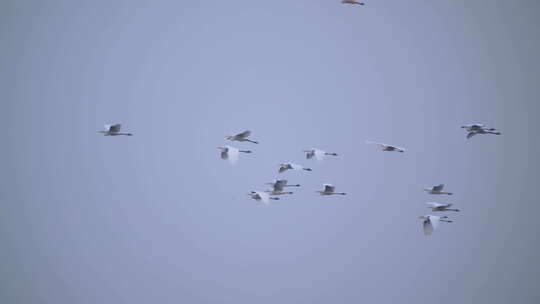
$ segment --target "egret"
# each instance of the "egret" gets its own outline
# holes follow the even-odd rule
[[[326,152],[322,150],[314,148],[311,149],[302,151],[306,153],[306,159],[311,159],[314,157],[318,160],[322,160],[326,157],[324,156],[339,156],[337,155],[339,154]]]
[[[382,151],[388,151],[401,152],[401,153],[405,152],[405,149],[400,147],[390,145],[382,143],[373,142],[369,141],[366,141],[367,144],[373,144],[378,145],[381,147]]]
[[[224,137],[227,139],[233,141],[238,141],[242,142],[246,141],[257,144],[259,142],[248,139],[251,133],[251,131],[247,130],[243,132],[235,135],[231,135]]]
[[[361,5],[361,6],[365,5],[365,3],[356,1],[357,0],[342,0],[342,3],[345,4],[352,4]]]
[[[261,201],[267,205],[269,204],[270,200],[279,200],[279,198],[273,197],[272,197],[267,193],[259,191],[252,191],[247,195],[251,198],[259,202]]]
[[[431,235],[434,230],[438,227],[440,221],[441,222],[452,222],[450,219],[449,221],[447,216],[442,216],[442,217],[431,215],[427,215],[425,216],[420,216],[419,218],[420,220],[421,218],[423,231],[425,235]]]
[[[103,131],[98,131],[98,133],[103,133],[105,137],[106,136],[118,136],[122,135],[127,136],[131,136],[134,134],[130,133],[120,133],[121,127],[123,125],[119,124],[113,124],[111,125],[105,125],[105,130]]]
[[[440,211],[451,211],[458,212],[461,210],[457,209],[450,209],[450,207],[454,204],[450,203],[444,204],[433,202],[428,202],[429,207],[426,207],[432,209],[433,212]]]
[[[315,191],[317,192],[324,196],[327,195],[346,195],[346,193],[340,192],[342,193],[336,192],[335,191],[335,186],[334,186],[330,184],[323,184],[324,190],[322,191]]]
[[[252,153],[252,151],[248,150],[240,150],[234,147],[228,146],[221,146],[217,148],[222,151],[221,152],[221,159],[225,160],[229,160],[230,164],[234,164],[238,161],[239,153]]]
[[[279,169],[278,172],[281,173],[285,172],[285,171],[290,169],[293,170],[300,170],[311,171],[313,170],[309,168],[305,168],[300,165],[295,164],[291,163],[283,163],[279,165]]]
[[[436,185],[431,188],[427,188],[423,190],[429,194],[433,194],[437,195],[441,194],[452,195],[452,193],[450,192],[443,192],[444,184],[438,184],[440,185]]]

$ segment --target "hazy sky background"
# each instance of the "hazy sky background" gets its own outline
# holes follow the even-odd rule
[[[338,0],[210,1],[56,1],[4,0],[0,2],[0,126],[2,130],[0,185],[0,303],[90,304],[167,303],[533,303],[540,302],[538,171],[538,132],[540,62],[540,1],[457,0],[366,0],[366,7],[344,6]],[[267,207],[245,197],[250,190],[265,190],[265,183],[277,177],[277,165],[288,160],[312,167],[314,172],[285,172],[282,176],[302,186],[296,193]],[[453,202],[463,212],[451,215],[455,223],[444,224],[430,237],[423,236],[418,216],[429,213],[425,201]],[[233,167],[220,159],[216,147],[225,144],[224,135],[249,129],[260,144],[234,143],[236,147],[253,149]],[[477,136],[467,141],[461,124],[480,121],[499,129],[503,136]],[[316,146],[341,155],[321,163],[305,160],[301,150]],[[105,123],[121,122],[134,137],[105,137],[96,133]],[[404,146],[408,153],[384,153],[363,142],[368,139]],[[429,197],[422,188],[444,182],[453,197]],[[315,193],[327,181],[349,195],[323,198]]]

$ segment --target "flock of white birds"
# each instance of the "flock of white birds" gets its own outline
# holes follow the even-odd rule
[[[277,179],[272,182],[267,184],[272,188],[264,191],[252,191],[247,194],[250,198],[268,205],[271,200],[280,200],[278,196],[294,194],[292,191],[286,191],[285,188],[292,187],[300,187],[300,184],[288,184],[287,179]],[[446,216],[425,215],[419,217],[421,221],[424,234],[429,236],[437,228],[440,222],[453,222]],[[488,134],[498,135],[502,134],[494,128],[490,128],[483,124],[474,123],[462,126],[467,132],[467,139],[479,134],[483,135]],[[237,163],[239,158],[240,153],[252,153],[252,150],[241,150],[235,147],[229,146],[220,146],[219,148],[221,159],[226,160],[233,164]],[[321,161],[327,156],[338,157],[337,153],[324,151],[316,148],[312,148],[304,151],[307,160],[315,159]],[[105,130],[97,132],[104,134],[104,136],[132,136],[132,133],[121,133],[122,124],[118,124],[105,125]],[[451,208],[454,204],[450,203],[445,204],[434,202],[428,202],[428,207],[433,212],[459,212],[459,210]],[[234,135],[227,136],[224,138],[231,141],[246,142],[257,144],[260,142],[249,139],[251,132],[248,130]],[[283,173],[288,170],[307,171],[312,171],[312,169],[293,163],[280,163],[278,173]],[[378,142],[366,141],[367,144],[378,145],[382,151],[405,153],[405,148]],[[317,191],[321,196],[346,195],[346,192],[336,192],[335,187],[331,184],[322,184],[322,190]],[[428,194],[433,195],[452,195],[452,192],[448,192],[444,191],[444,184],[439,184],[423,190]],[[342,0],[342,3],[363,6],[365,3],[354,0]]]
[[[271,200],[280,200],[278,196],[294,194],[284,188],[301,186],[298,184],[288,184],[288,180],[284,179],[278,179],[266,184],[272,187],[264,191],[251,191],[248,195],[250,198],[268,205]],[[425,215],[419,217],[421,221],[424,234],[429,236],[437,228],[440,222],[453,222],[446,216]],[[252,150],[241,150],[235,147],[229,146],[219,146],[220,158],[234,164],[238,161],[240,153],[252,153]],[[467,139],[478,134],[490,134],[498,135],[502,134],[493,128],[489,128],[483,124],[474,123],[462,126],[467,132]],[[336,157],[339,155],[334,152],[328,152],[315,148],[304,150],[305,155],[308,160],[313,159],[322,160],[327,156]],[[132,133],[125,133],[121,132],[121,124],[113,124],[111,125],[105,125],[105,130],[97,132],[105,135],[103,136],[132,136]],[[446,203],[428,202],[428,207],[433,212],[459,212],[459,209],[452,209],[453,203]],[[260,142],[249,139],[251,132],[247,130],[238,134],[224,137],[229,141],[248,142],[256,144]],[[282,173],[288,170],[307,171],[312,171],[312,169],[293,163],[279,163],[278,173]],[[322,190],[317,191],[321,196],[346,195],[346,192],[336,192],[336,188],[331,184],[322,184]],[[451,195],[454,193],[444,191],[445,184],[439,184],[423,190],[428,194],[433,195]],[[397,146],[369,141],[366,141],[367,144],[375,144],[379,146],[382,151],[404,153],[405,149]]]

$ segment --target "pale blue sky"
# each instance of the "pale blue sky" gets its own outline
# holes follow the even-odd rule
[[[537,215],[540,211],[536,194],[539,150],[536,122],[539,111],[540,1],[499,1],[366,0],[366,7],[344,6],[338,1],[58,1],[0,1],[0,126],[3,131],[0,179],[0,303],[213,303],[538,303],[540,276]],[[283,176],[303,186],[293,195],[264,208],[244,195],[277,177],[277,165],[287,160],[312,167],[314,172],[286,172]],[[463,212],[451,215],[456,222],[442,225],[429,239],[422,234],[418,217],[427,213],[425,201],[453,202]],[[253,149],[234,168],[220,159],[216,147],[225,144],[224,135],[250,128],[260,144],[234,143],[236,147]],[[502,136],[478,136],[467,141],[460,124],[481,121],[502,131]],[[302,149],[318,147],[341,155],[321,164],[303,159]],[[121,122],[135,137],[104,137],[96,133],[106,123]],[[381,152],[364,143],[366,139],[391,143],[408,148],[405,154]],[[454,193],[453,197],[431,198],[421,189],[442,182]],[[327,181],[349,195],[323,199],[314,193]]]

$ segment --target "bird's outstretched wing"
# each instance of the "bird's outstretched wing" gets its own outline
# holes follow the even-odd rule
[[[252,131],[246,130],[245,131],[236,135],[235,137],[242,138],[246,138],[250,136],[251,132]]]
[[[442,204],[434,202],[427,202],[426,204],[432,207],[433,208],[441,207],[442,205]]]
[[[335,188],[335,187],[330,184],[325,184],[323,185],[324,187],[324,192],[333,192]]]
[[[433,228],[433,230],[434,230],[438,227],[440,218],[439,216],[435,216],[431,215],[430,214],[429,219]]]
[[[110,126],[109,132],[114,133],[116,133],[120,132],[121,128],[121,124],[115,124]]]
[[[444,187],[444,184],[438,184],[440,185],[433,186],[433,191],[442,191]]]
[[[325,155],[325,151],[320,150],[318,149],[314,149],[314,155],[316,159],[320,161],[321,160],[323,160]]]
[[[467,135],[467,139],[469,139],[474,136],[478,134],[478,132],[474,131],[470,131]]]
[[[433,231],[433,227],[430,220],[429,219],[425,219],[421,221],[423,222],[422,223],[423,231],[425,235],[431,235]]]

